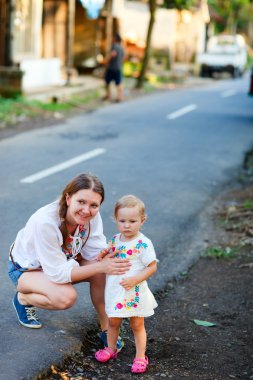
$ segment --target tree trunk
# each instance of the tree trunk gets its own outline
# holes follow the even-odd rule
[[[112,9],[113,1],[111,0],[107,0],[106,3],[106,50],[106,54],[105,52],[106,60],[111,50],[112,43],[113,37],[113,22]]]
[[[66,64],[67,70],[67,78],[66,85],[69,85],[71,79],[73,67],[73,62],[74,58],[73,55],[74,39],[75,19],[75,0],[68,0],[67,17],[67,50]]]
[[[150,53],[151,44],[151,40],[153,27],[155,21],[156,1],[157,0],[149,0],[150,19],[147,33],[146,42],[146,46],[139,77],[137,79],[136,88],[142,88],[145,77],[146,72],[148,65]]]

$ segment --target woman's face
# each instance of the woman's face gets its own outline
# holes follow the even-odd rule
[[[71,196],[68,194],[66,194],[66,201],[68,208],[66,218],[67,225],[71,226],[82,225],[86,224],[98,213],[99,209],[102,199],[101,195],[89,189],[81,190]]]

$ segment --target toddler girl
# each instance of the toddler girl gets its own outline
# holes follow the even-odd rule
[[[145,354],[146,348],[146,333],[144,323],[144,318],[154,314],[154,309],[157,305],[156,301],[147,284],[146,280],[157,271],[157,263],[156,256],[152,242],[139,231],[146,220],[145,208],[144,203],[139,199],[132,195],[127,195],[119,199],[115,206],[114,212],[114,216],[118,229],[120,233],[114,236],[109,243],[109,247],[110,251],[115,253],[115,257],[130,259],[131,267],[125,275],[107,275],[105,294],[105,309],[109,318],[108,337],[108,346],[96,352],[95,357],[100,362],[106,362],[111,359],[117,357],[117,350],[116,345],[120,326],[122,322],[122,318],[126,318],[130,317],[130,325],[134,335],[136,348],[136,355],[131,370],[134,373],[141,373],[145,372],[148,364],[148,359]],[[96,259],[101,260],[108,250],[103,250]]]

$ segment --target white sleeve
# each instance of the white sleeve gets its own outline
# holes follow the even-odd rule
[[[158,261],[156,257],[156,255],[153,244],[152,243],[148,238],[146,241],[145,239],[145,245],[143,248],[141,253],[139,257],[140,257],[141,262],[147,267],[150,263],[154,261]]]
[[[71,282],[71,272],[73,268],[80,265],[76,261],[72,259],[68,260],[62,250],[59,239],[58,235],[58,231],[57,227],[53,224],[48,222],[42,222],[40,223],[36,223],[35,230],[35,249],[42,268],[44,272],[47,276],[52,282],[61,283],[67,283]]]
[[[83,258],[87,260],[94,260],[98,254],[101,250],[106,248],[107,244],[106,239],[103,233],[103,226],[102,219],[100,213],[98,213],[90,222],[90,235],[81,252]]]

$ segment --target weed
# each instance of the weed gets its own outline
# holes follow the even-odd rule
[[[15,124],[19,120],[23,120],[28,118],[32,118],[38,116],[43,118],[47,115],[52,115],[56,112],[66,112],[70,111],[75,108],[80,106],[89,104],[101,97],[99,90],[95,90],[85,94],[77,95],[73,96],[68,99],[52,102],[44,102],[37,100],[28,100],[24,98],[20,97],[16,99],[10,99],[0,98],[0,127],[3,127],[8,124],[11,125]]]
[[[246,209],[252,209],[253,207],[253,201],[251,200],[245,200],[243,204],[243,207]]]
[[[225,247],[217,246],[213,246],[207,248],[202,255],[204,257],[214,258],[219,259],[225,258],[226,259],[231,259],[235,257],[240,248],[238,247]]]

